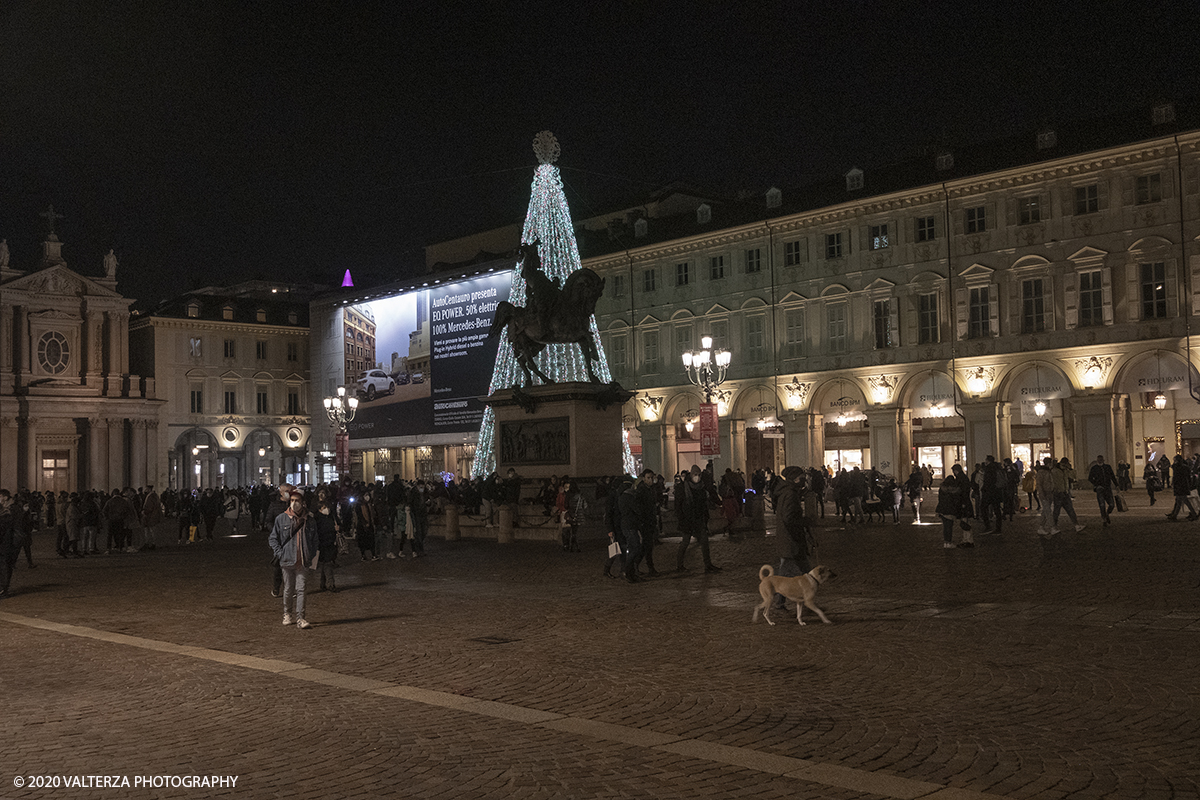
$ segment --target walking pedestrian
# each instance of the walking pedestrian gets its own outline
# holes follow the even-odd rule
[[[282,571],[284,610],[282,621],[285,626],[295,623],[298,628],[305,629],[312,627],[305,617],[305,593],[308,568],[319,552],[318,533],[305,506],[303,494],[297,490],[290,493],[288,509],[276,518],[269,539],[269,543]]]
[[[1111,523],[1110,515],[1114,509],[1115,504],[1113,492],[1117,479],[1111,465],[1106,464],[1102,455],[1098,455],[1094,463],[1089,470],[1089,481],[1093,487],[1102,519],[1102,526],[1107,528]]]
[[[1050,534],[1058,533],[1058,523],[1061,511],[1066,510],[1068,516],[1074,525],[1077,533],[1086,528],[1079,521],[1074,508],[1071,487],[1074,477],[1074,471],[1068,458],[1063,457],[1051,469],[1053,500],[1053,525]]]
[[[1148,463],[1145,468],[1143,474],[1143,478],[1151,506],[1155,505],[1156,499],[1155,494],[1163,489],[1159,476],[1159,471],[1152,463]]]
[[[1176,455],[1171,470],[1171,486],[1175,501],[1172,511],[1165,516],[1170,520],[1175,522],[1183,505],[1187,506],[1189,510],[1187,520],[1192,521],[1200,518],[1191,496],[1192,486],[1192,471],[1181,455]]]
[[[813,550],[813,543],[808,518],[805,513],[805,497],[804,470],[797,466],[787,466],[781,473],[782,480],[775,488],[773,496],[782,549],[779,565],[775,572],[776,576],[793,577],[803,575],[811,570],[810,556]],[[785,598],[777,593],[773,599],[773,609],[782,610],[786,604]]]
[[[682,480],[676,483],[674,503],[681,540],[677,556],[676,572],[685,572],[685,558],[688,547],[693,537],[699,543],[705,572],[713,573],[722,571],[711,560],[709,541],[710,498],[707,486],[702,480],[702,471],[698,465],[693,465]]]
[[[318,572],[320,579],[320,589],[337,593],[334,571],[337,554],[337,521],[334,507],[329,500],[325,489],[318,491],[317,508],[312,520],[317,533],[318,561]]]
[[[913,469],[908,479],[905,484],[905,491],[914,515],[914,524],[920,524],[920,507],[922,500],[922,489],[924,481],[924,476],[914,463]]]

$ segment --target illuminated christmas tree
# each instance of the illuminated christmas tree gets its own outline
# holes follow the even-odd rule
[[[537,243],[543,272],[561,286],[571,273],[582,267],[559,171],[554,165],[561,150],[552,133],[543,130],[534,139],[534,149],[539,161],[532,186],[530,202],[521,240],[523,244]],[[548,344],[536,360],[539,368],[555,382],[589,382],[585,357],[577,344]],[[513,350],[506,338],[501,340],[488,395],[500,390],[524,386],[524,377]],[[487,476],[496,470],[495,435],[495,414],[490,405],[484,412],[473,467],[473,476]],[[589,321],[591,333],[600,357],[595,366],[598,377],[606,383],[612,380],[594,316]],[[518,263],[513,267],[509,302],[518,307],[526,304],[526,286]],[[624,464],[627,472],[632,472],[634,465],[628,442],[624,442]]]

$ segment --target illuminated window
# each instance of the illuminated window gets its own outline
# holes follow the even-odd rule
[[[1019,221],[1022,225],[1027,224],[1036,223],[1041,221],[1041,206],[1039,197],[1026,197],[1018,199],[1019,213]]]
[[[869,248],[874,251],[889,248],[888,224],[879,225],[869,226]]]

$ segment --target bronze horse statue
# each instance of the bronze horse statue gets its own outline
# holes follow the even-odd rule
[[[582,268],[570,274],[561,288],[542,271],[537,243],[522,246],[522,274],[526,282],[526,305],[522,308],[506,301],[499,302],[488,336],[489,340],[507,328],[507,337],[525,377],[525,386],[532,386],[532,375],[537,375],[545,384],[556,383],[538,367],[536,359],[548,344],[578,344],[583,352],[589,378],[594,384],[602,382],[593,369],[593,362],[598,361],[599,356],[591,330],[590,321],[597,302],[603,292],[604,280],[590,269]]]

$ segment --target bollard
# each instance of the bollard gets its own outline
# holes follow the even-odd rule
[[[506,504],[499,507],[499,527],[497,540],[499,544],[511,544],[515,542],[515,538],[513,527],[514,506]]]
[[[450,504],[445,507],[444,514],[444,520],[445,528],[444,537],[445,541],[450,542],[460,541],[461,537],[459,508],[455,505]]]

